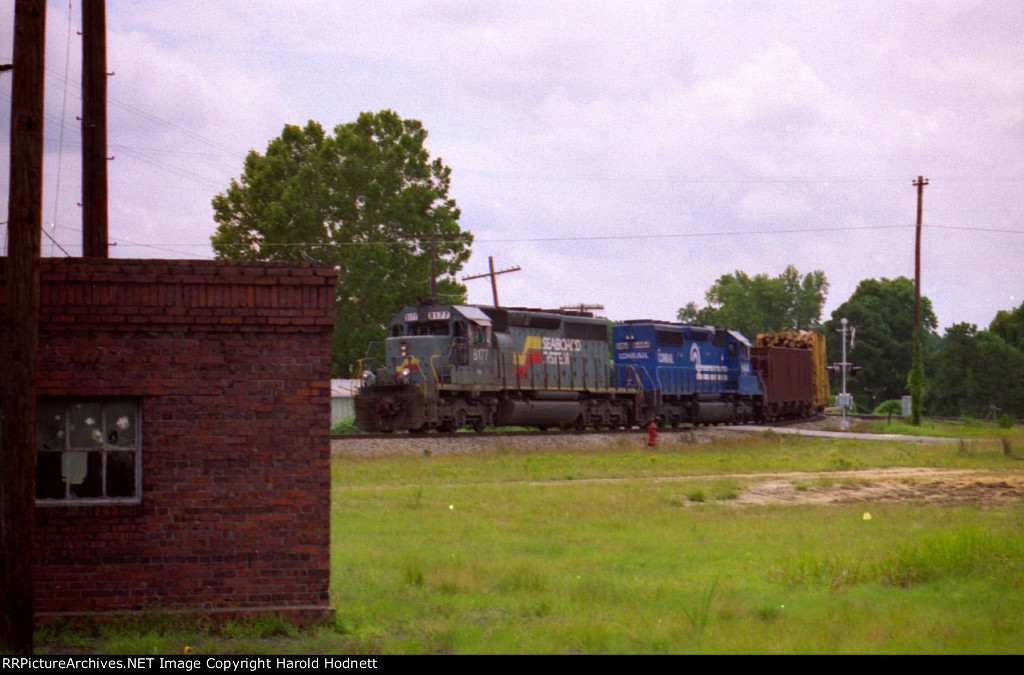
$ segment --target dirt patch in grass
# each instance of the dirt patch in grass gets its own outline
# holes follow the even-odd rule
[[[749,483],[736,499],[728,501],[735,505],[791,504],[846,504],[866,501],[935,504],[975,503],[981,505],[1000,505],[1020,503],[1024,500],[1024,475],[912,468],[834,472],[830,473],[792,474],[759,477],[743,476]]]

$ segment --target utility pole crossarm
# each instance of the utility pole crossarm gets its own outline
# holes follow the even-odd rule
[[[497,275],[519,271],[522,269],[518,266],[498,271],[494,270],[493,256],[489,256],[489,272],[482,274],[470,276],[464,276],[462,280],[465,281],[489,277],[491,281],[493,297],[493,303],[495,307],[499,307],[496,279]]]

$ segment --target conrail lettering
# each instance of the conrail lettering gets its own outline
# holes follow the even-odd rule
[[[617,354],[617,358],[621,360],[640,360],[647,359],[650,355],[646,352],[635,352],[621,352]]]

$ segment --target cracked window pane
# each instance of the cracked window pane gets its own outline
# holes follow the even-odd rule
[[[77,403],[70,406],[70,447],[77,449],[85,449],[102,446],[103,441],[102,420],[102,405],[98,403]]]
[[[65,405],[58,403],[41,401],[37,408],[37,449],[42,450],[63,450],[65,446]]]
[[[108,444],[120,447],[136,447],[136,406],[131,402],[115,402],[107,406],[105,411],[106,427],[105,431]]]

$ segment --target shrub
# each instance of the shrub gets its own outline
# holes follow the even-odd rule
[[[883,402],[877,406],[873,412],[874,415],[892,415],[899,416],[902,412],[902,401],[899,399],[892,399]]]
[[[360,433],[359,429],[355,426],[354,419],[350,417],[340,420],[331,427],[331,435],[352,434]]]

